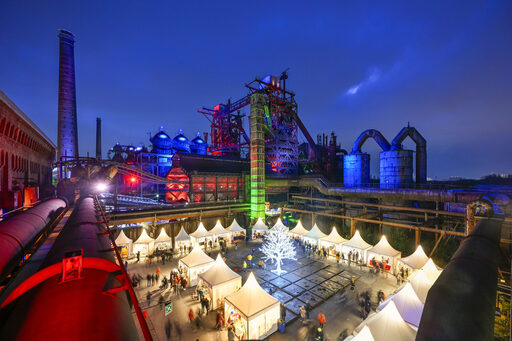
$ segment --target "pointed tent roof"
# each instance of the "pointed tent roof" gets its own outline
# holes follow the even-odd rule
[[[147,244],[155,241],[154,240],[154,239],[149,236],[146,231],[146,229],[143,229],[142,233],[138,239],[133,243],[136,244]]]
[[[279,226],[287,228],[286,227],[286,225],[284,225],[280,217],[279,217],[275,224],[274,224],[273,228],[279,227]]]
[[[315,223],[311,230],[303,236],[309,238],[311,238],[317,240],[328,236],[320,230],[316,223]]]
[[[329,242],[331,243],[338,244],[342,244],[348,241],[339,235],[335,226],[334,225],[330,234],[322,238],[321,237],[321,241]]]
[[[191,237],[198,238],[208,237],[212,237],[212,234],[208,231],[206,229],[202,222],[200,222],[197,229],[192,233],[190,235]]]
[[[378,243],[373,247],[368,250],[368,252],[370,252],[391,257],[394,257],[400,254],[400,251],[397,250],[392,247],[387,240],[386,236],[384,235],[383,235]]]
[[[155,242],[172,242],[172,240],[167,234],[164,227],[162,227],[159,235],[155,240]]]
[[[186,232],[183,226],[182,226],[179,232],[175,237],[175,241],[187,241],[191,240],[191,238]]]
[[[131,239],[126,236],[123,230],[121,230],[115,241],[115,244],[118,245],[125,245],[129,244],[133,242]]]
[[[248,278],[242,287],[236,292],[226,297],[225,300],[229,302],[239,310],[247,319],[281,302],[266,292],[258,283],[253,273],[251,272]]]
[[[413,325],[418,327],[419,325],[424,306],[424,305],[418,297],[410,283],[407,283],[404,287],[395,294],[389,297],[383,302],[378,306],[377,310],[382,310],[386,307],[389,302],[393,301],[397,309],[404,320],[409,323]]]
[[[219,219],[213,229],[210,230],[209,233],[215,235],[220,235],[229,234],[230,232],[225,229],[222,225]]]
[[[245,233],[247,231],[241,227],[236,220],[236,217],[231,224],[227,229],[229,231],[233,233],[241,232]]]
[[[252,228],[253,231],[268,231],[268,228],[264,223],[261,217],[259,217],[257,221]]]
[[[416,334],[416,330],[404,321],[396,307],[394,302],[390,301],[384,309],[371,316],[361,324],[364,326],[368,326],[375,341],[386,341],[390,340],[399,341],[411,341],[415,340]]]
[[[442,269],[440,271],[431,258],[429,258],[425,265],[421,268],[425,273],[426,277],[433,283],[435,282],[441,273]]]
[[[205,272],[198,275],[201,278],[211,286],[217,285],[240,278],[242,277],[233,271],[224,261],[219,253],[216,259],[214,265],[210,269]]]
[[[299,220],[295,227],[291,230],[290,229],[289,233],[301,235],[304,235],[309,232],[309,231],[304,228],[301,222],[301,220]]]
[[[346,246],[364,250],[367,249],[371,248],[372,246],[373,245],[369,244],[363,240],[358,230],[357,229],[353,237],[343,245]]]
[[[191,267],[198,266],[214,262],[214,260],[203,251],[199,244],[195,244],[191,252],[186,256],[184,258],[180,259],[180,262],[184,263],[186,265],[190,268]]]
[[[370,329],[366,326],[362,327],[364,328],[355,336],[352,336],[346,339],[348,341],[375,341],[372,334],[371,333]]]
[[[420,245],[418,245],[418,246],[414,253],[406,257],[400,259],[402,260],[400,261],[407,265],[414,269],[419,269],[425,265],[428,260],[427,256]]]
[[[410,279],[410,283],[416,294],[420,300],[421,302],[425,303],[426,298],[429,291],[433,284],[433,282],[428,279],[424,271],[425,270],[419,269],[416,273],[412,275]]]

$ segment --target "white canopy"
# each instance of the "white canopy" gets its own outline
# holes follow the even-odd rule
[[[275,306],[280,304],[280,302],[261,288],[253,274],[251,272],[248,278],[240,290],[226,297],[225,300],[235,307],[248,319],[254,315],[263,313],[267,310]]]
[[[279,217],[275,224],[274,224],[273,228],[280,227],[278,226],[286,228],[286,225],[284,225],[280,217]]]
[[[353,248],[362,250],[366,250],[372,247],[373,246],[369,244],[363,240],[358,230],[357,229],[354,235],[350,240],[343,244],[343,247]]]
[[[115,244],[118,246],[125,246],[131,244],[133,241],[125,235],[124,231],[122,230],[121,230],[115,241]]]
[[[247,231],[241,227],[236,220],[235,218],[232,223],[227,229],[229,231],[233,233],[244,233]]]
[[[321,241],[323,241],[334,244],[342,244],[348,241],[339,235],[335,226],[334,225],[330,234],[326,236],[321,238]]]
[[[202,222],[200,222],[198,227],[194,232],[190,234],[190,236],[197,239],[202,238],[209,237],[213,237],[213,235],[208,231],[206,229]]]
[[[442,270],[441,269],[440,271],[431,258],[429,258],[425,265],[420,269],[424,270],[425,274],[429,281],[433,283],[436,281],[440,274],[441,274]]]
[[[203,251],[199,244],[195,244],[192,250],[188,255],[181,259],[180,258],[180,262],[190,268],[214,262],[214,260]]]
[[[260,231],[267,232],[268,232],[268,228],[264,223],[261,217],[257,219],[257,221],[252,228],[253,231],[256,232]]]
[[[368,250],[368,252],[372,252],[372,253],[384,256],[393,257],[399,256],[401,252],[397,250],[392,247],[387,240],[386,236],[384,235],[383,235],[378,243],[373,247]]]
[[[424,271],[425,270],[420,269],[410,277],[410,283],[416,294],[422,303],[426,303],[425,302],[428,292],[433,284],[427,277]]]
[[[148,244],[154,242],[154,239],[149,236],[146,231],[147,230],[143,228],[142,232],[140,236],[134,243],[135,244]]]
[[[162,227],[159,236],[155,239],[155,243],[164,242],[172,242],[172,240],[167,234],[165,230],[166,229]]]
[[[178,242],[190,241],[191,239],[191,238],[186,232],[183,226],[182,226],[179,232],[175,237],[175,241]]]
[[[289,231],[289,233],[299,235],[301,236],[304,235],[309,232],[309,231],[304,228],[301,222],[301,220],[299,220],[297,224],[293,229]]]
[[[422,245],[419,245],[413,254],[412,254],[407,257],[401,258],[399,261],[409,267],[413,269],[419,269],[425,265],[428,260],[428,258],[421,246]]]
[[[226,235],[230,233],[230,232],[225,229],[222,225],[219,219],[217,222],[213,229],[210,230],[209,233],[215,235],[215,236]]]
[[[375,341],[375,340],[372,335],[370,329],[366,326],[364,326],[360,332],[355,336],[349,336],[349,337],[344,340],[346,341]]]
[[[414,341],[416,336],[416,330],[404,321],[396,307],[394,302],[390,301],[384,309],[374,314],[364,321],[362,323],[356,330],[361,330],[364,326],[368,326],[375,341],[387,341],[391,340],[396,341]]]
[[[377,311],[383,310],[391,301],[394,303],[402,318],[407,322],[417,327],[419,326],[420,321],[424,306],[424,305],[418,297],[410,283],[406,283],[406,285],[395,294],[390,296],[383,302],[378,306]]]
[[[233,271],[230,267],[226,265],[222,258],[220,252],[216,259],[214,265],[210,269],[203,273],[198,275],[201,279],[207,283],[212,287],[227,282],[241,278],[241,276]]]
[[[307,233],[303,235],[304,238],[308,238],[316,240],[318,240],[322,238],[327,237],[327,235],[321,231],[318,227],[316,223],[315,223],[311,230]]]

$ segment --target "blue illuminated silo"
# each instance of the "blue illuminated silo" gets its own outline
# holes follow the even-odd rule
[[[124,163],[124,158],[122,154],[123,153],[123,149],[121,145],[118,142],[112,149],[113,154],[112,159],[112,161],[120,163]]]
[[[352,154],[348,154],[343,157],[343,164],[344,186],[347,187],[361,187],[368,186],[370,182],[370,155],[366,153],[354,153]]]
[[[400,150],[394,150],[384,151],[380,153],[380,188],[401,188],[408,187],[412,184],[413,164],[413,150]]]
[[[190,144],[190,152],[193,153],[202,155],[206,155],[207,153],[208,144],[201,138],[198,133],[198,136],[191,141]]]
[[[158,132],[158,133],[153,136],[150,140],[153,146],[152,152],[154,153],[161,154],[172,154],[173,141],[172,140],[165,132],[161,131]]]
[[[177,152],[181,152],[190,153],[190,143],[187,137],[186,138],[180,130],[180,133],[172,140],[172,144],[175,151]]]

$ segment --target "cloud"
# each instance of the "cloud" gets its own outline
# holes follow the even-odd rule
[[[366,87],[371,84],[375,83],[380,79],[381,75],[381,71],[378,67],[373,67],[368,71],[368,75],[360,82],[350,87],[344,92],[344,96],[352,96],[357,94],[361,89]]]

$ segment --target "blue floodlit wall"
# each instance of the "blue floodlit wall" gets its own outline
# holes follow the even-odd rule
[[[413,150],[390,150],[388,151],[384,151],[380,153],[380,188],[399,188],[408,187],[412,184],[413,164]]]
[[[343,164],[344,186],[347,187],[360,187],[369,186],[370,182],[370,155],[366,153],[357,153],[355,154],[348,154],[343,157]]]

